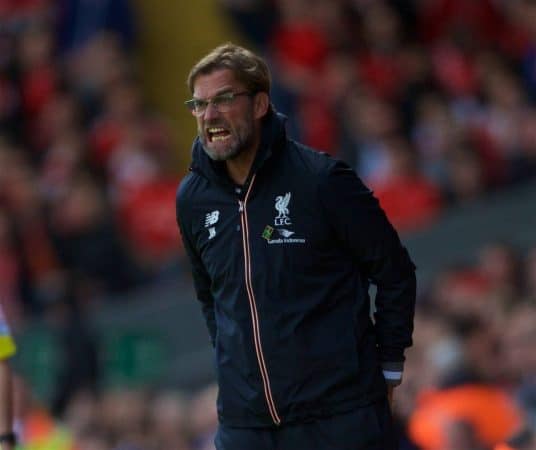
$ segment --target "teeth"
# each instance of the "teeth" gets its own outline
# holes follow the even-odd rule
[[[220,127],[215,127],[213,128],[208,128],[208,130],[210,133],[214,133],[223,132],[225,131],[225,129]]]
[[[213,143],[215,141],[221,141],[226,140],[230,138],[230,135],[225,135],[227,136],[213,136],[212,139]]]

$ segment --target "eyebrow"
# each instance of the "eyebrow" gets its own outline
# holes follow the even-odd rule
[[[233,92],[234,87],[225,87],[218,91],[211,97],[208,98],[213,98],[220,95]],[[207,99],[197,97],[193,96],[194,99],[196,100],[207,101]]]

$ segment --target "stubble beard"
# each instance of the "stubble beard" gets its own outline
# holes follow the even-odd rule
[[[223,151],[216,151],[209,146],[208,138],[202,129],[198,131],[199,136],[202,136],[201,141],[202,146],[206,154],[214,161],[224,161],[236,159],[241,154],[252,146],[254,142],[254,123],[252,117],[247,117],[249,118],[240,124],[233,130],[229,127],[225,127],[232,133],[230,140],[235,140],[235,143],[230,143],[228,148]],[[207,124],[210,126],[220,126],[223,124],[221,123]]]

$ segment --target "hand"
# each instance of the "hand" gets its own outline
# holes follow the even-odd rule
[[[387,395],[389,406],[392,412],[393,406],[393,402],[394,386],[390,385],[387,385]]]

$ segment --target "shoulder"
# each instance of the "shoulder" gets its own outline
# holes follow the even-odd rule
[[[201,176],[194,171],[190,171],[181,181],[177,189],[176,198],[176,203],[177,207],[181,206],[182,207],[188,206],[190,204],[195,200],[195,196],[199,193],[201,181]]]
[[[192,171],[190,171],[181,181],[177,189],[175,207],[176,205],[176,218],[179,226],[184,225],[191,215],[192,208],[196,203],[196,199],[199,195],[201,187],[202,177],[198,174]]]
[[[287,153],[292,162],[308,175],[322,178],[328,175],[339,163],[343,164],[338,160],[325,153],[312,148],[290,139],[287,143]]]
[[[288,144],[288,153],[296,166],[298,166],[309,175],[316,179],[320,187],[324,186],[328,184],[335,188],[340,184],[345,185],[349,183],[360,190],[370,192],[369,188],[365,186],[354,170],[348,164],[343,161],[333,157],[328,154],[314,149],[297,142],[290,140]]]

